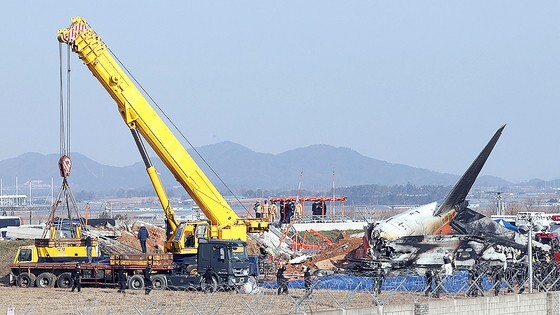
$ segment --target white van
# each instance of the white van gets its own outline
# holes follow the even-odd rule
[[[23,222],[21,218],[16,216],[0,216],[0,238],[5,238],[6,236],[7,231],[7,227],[17,227],[21,226]]]

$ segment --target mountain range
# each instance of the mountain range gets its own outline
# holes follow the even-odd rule
[[[458,180],[459,175],[441,173],[400,164],[395,164],[364,156],[348,148],[325,145],[313,145],[276,154],[257,153],[232,141],[197,147],[196,150],[213,169],[209,169],[192,149],[188,151],[214,184],[222,191],[222,180],[231,189],[296,190],[301,177],[301,188],[310,191],[329,191],[333,185],[333,171],[335,187],[344,187],[373,184],[390,186],[410,183],[414,185],[452,185]],[[69,178],[69,182],[73,190],[104,191],[119,189],[149,189],[151,185],[146,174],[144,164],[139,162],[129,166],[117,167],[100,164],[79,153],[72,153],[72,172]],[[60,177],[57,165],[59,154],[26,153],[17,157],[0,161],[0,174],[5,186],[16,176],[21,184],[30,180],[50,183],[53,178],[56,183]],[[178,185],[173,176],[155,156],[152,160],[165,186],[170,187]],[[492,176],[482,176],[477,181],[477,185],[490,186],[504,186],[510,183],[500,178]],[[214,173],[219,174],[219,180]]]

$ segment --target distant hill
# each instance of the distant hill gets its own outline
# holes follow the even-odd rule
[[[300,174],[303,170],[302,188],[313,191],[326,191],[332,188],[333,168],[335,172],[335,186],[342,187],[371,184],[386,185],[393,185],[410,183],[416,185],[452,185],[459,179],[459,175],[440,173],[424,169],[386,162],[368,157],[348,148],[325,145],[313,145],[284,152],[276,155],[270,154],[257,153],[243,146],[230,142],[220,143],[201,147],[197,149],[221,176],[228,185],[238,188],[243,187],[292,190],[297,188]],[[486,185],[508,185],[508,181],[492,176],[482,176],[478,179]]]
[[[279,154],[267,154],[255,152],[243,146],[230,142],[223,142],[196,148],[212,168],[231,189],[293,190],[297,188],[300,174],[303,170],[302,188],[309,191],[327,191],[332,188],[333,168],[335,172],[335,186],[340,187],[374,184],[381,185],[413,184],[418,186],[425,185],[452,185],[458,180],[459,175],[445,174],[404,165],[391,163],[364,156],[351,149],[326,145],[314,145],[289,151]],[[83,190],[102,191],[121,189],[150,189],[151,185],[147,177],[143,163],[139,162],[126,167],[115,167],[100,164],[79,153],[72,153],[73,164],[70,182],[73,191]],[[37,153],[27,153],[14,158],[0,161],[0,177],[4,179],[4,184],[17,176],[20,184],[32,179],[50,182],[52,177],[56,182],[60,181],[57,164],[58,154],[45,155]],[[177,186],[177,181],[155,156],[152,160],[159,172],[163,182],[168,187]],[[213,183],[221,189],[222,185],[212,171],[206,167],[196,153],[188,150]],[[503,179],[491,176],[481,176],[477,182],[486,186],[510,184]]]
[[[149,183],[142,164],[138,163],[131,166],[121,167],[115,167],[100,164],[79,153],[72,153],[72,167],[69,181],[71,188],[74,192],[81,190],[90,190],[99,191],[123,188],[137,188]],[[41,180],[50,184],[52,178],[58,184],[61,180],[58,168],[58,164],[59,154],[51,154],[45,155],[38,153],[26,153],[14,158],[0,161],[0,176],[3,180],[3,186],[13,185],[16,175],[20,185],[31,180]]]

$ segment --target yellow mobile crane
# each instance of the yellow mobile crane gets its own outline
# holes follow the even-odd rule
[[[199,167],[135,85],[123,70],[106,45],[82,17],[72,18],[70,27],[58,30],[58,40],[69,45],[117,103],[118,110],[127,126],[131,131],[146,166],[147,172],[165,212],[168,238],[165,244],[165,251],[180,255],[195,255],[199,237],[247,241],[248,232],[260,232],[268,230],[268,223],[260,219],[248,219],[239,217]],[[157,173],[150,161],[139,135],[143,137],[210,221],[187,222],[178,223],[175,219],[173,210]]]

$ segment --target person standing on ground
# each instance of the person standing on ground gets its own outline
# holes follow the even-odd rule
[[[311,274],[310,269],[308,266],[304,266],[304,280],[305,290],[306,292],[310,292],[311,288]]]
[[[441,276],[439,272],[438,271],[434,271],[433,274],[434,289],[433,293],[433,297],[438,298],[440,298],[440,294],[442,291],[442,285]]]
[[[432,270],[427,270],[425,274],[426,288],[424,292],[425,297],[426,296],[429,296],[432,292],[433,291],[432,286],[433,278],[433,274]]]
[[[152,283],[151,278],[152,266],[149,262],[146,267],[143,271],[144,280],[145,284],[145,294],[148,295],[152,289]]]
[[[85,239],[86,252],[87,252],[88,263],[92,263],[92,239],[90,235],[88,235]]]
[[[504,275],[502,267],[498,267],[493,270],[493,272],[492,277],[494,281],[494,292],[495,296],[498,296],[499,295],[503,280],[504,280]]]
[[[138,232],[138,239],[139,239],[142,251],[142,253],[146,253],[146,242],[149,236],[148,230],[147,229],[143,223],[142,223],[140,228]]]
[[[452,261],[448,250],[446,250],[443,256],[443,263],[445,274],[446,276],[450,276],[453,274],[452,269]]]
[[[374,269],[373,280],[373,288],[374,294],[379,295],[380,295],[382,287],[382,286],[385,276],[384,272],[380,264],[377,264],[376,268]]]
[[[81,274],[80,263],[76,263],[76,265],[71,275],[73,282],[71,292],[75,292],[74,291],[77,287],[77,291],[80,292],[81,292]]]
[[[117,281],[119,286],[118,293],[125,293],[125,291],[127,283],[127,278],[124,265],[120,267],[117,274]]]
[[[212,270],[211,266],[208,266],[205,271],[204,276],[203,274],[205,285],[206,283],[205,291],[208,292],[213,292],[213,281]]]
[[[278,295],[282,294],[283,293],[287,295],[288,294],[288,280],[284,275],[285,270],[286,272],[286,267],[284,263],[282,263],[280,267],[279,269],[278,267],[276,278],[277,276],[278,291]]]

